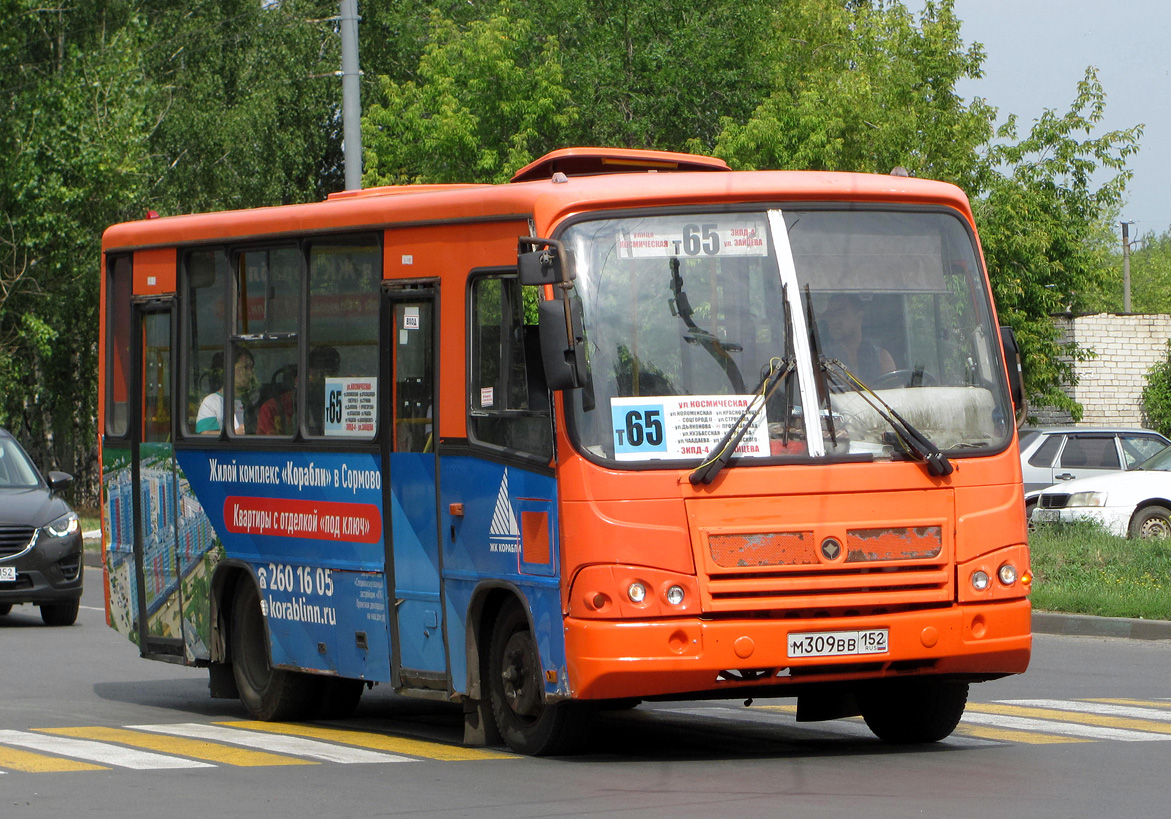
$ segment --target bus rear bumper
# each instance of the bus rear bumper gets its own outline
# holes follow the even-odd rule
[[[569,618],[565,621],[569,679],[572,697],[583,699],[625,698],[697,693],[719,696],[718,691],[727,690],[730,697],[746,685],[783,687],[800,682],[867,680],[921,675],[964,677],[972,679],[991,678],[1026,671],[1031,653],[1030,603],[1026,598],[1002,602],[868,617],[807,620],[701,620],[697,618],[643,622],[606,621]],[[885,653],[789,658],[790,639],[803,634],[850,633],[865,629],[888,629],[889,645]]]

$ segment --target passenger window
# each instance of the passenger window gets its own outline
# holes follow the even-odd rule
[[[1071,436],[1061,455],[1061,467],[1069,468],[1120,469],[1120,464],[1113,436],[1103,437]]]
[[[1052,466],[1055,457],[1063,439],[1063,436],[1057,435],[1049,435],[1029,459],[1029,464],[1036,467],[1047,468]]]
[[[502,276],[482,276],[472,280],[471,339],[471,379],[469,432],[473,440],[548,458],[552,457],[552,431],[548,400],[539,353],[536,319],[537,288],[522,288],[515,275]],[[524,290],[532,291],[526,302]]]
[[[187,434],[204,434],[218,432],[222,425],[222,392],[225,378],[224,353],[231,318],[229,285],[231,274],[227,253],[221,249],[195,251],[186,255],[183,266],[185,312],[183,344],[186,366],[186,384],[185,397],[176,402],[178,406],[187,405],[183,415]]]
[[[1164,440],[1150,436],[1136,436],[1124,435],[1119,438],[1123,451],[1126,469],[1130,469],[1138,465],[1166,447]]]
[[[382,277],[381,247],[376,237],[368,235],[314,242],[309,251],[309,270],[307,375],[304,383],[306,406],[305,431],[313,436],[372,438],[377,430],[379,354],[379,289]]]

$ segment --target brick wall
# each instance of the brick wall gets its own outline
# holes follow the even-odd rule
[[[1137,315],[1096,314],[1076,317],[1054,317],[1055,322],[1062,334],[1062,341],[1074,340],[1080,347],[1096,352],[1095,358],[1073,364],[1079,383],[1066,389],[1068,395],[1083,406],[1082,424],[1135,427],[1146,426],[1141,407],[1141,394],[1146,382],[1146,371],[1167,356],[1167,342],[1171,337],[1171,315],[1159,314]],[[1070,414],[1039,406],[1032,413],[1042,425],[1071,423]]]

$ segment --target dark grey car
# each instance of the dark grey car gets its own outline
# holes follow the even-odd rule
[[[83,587],[83,541],[78,517],[57,493],[73,480],[69,474],[51,471],[47,482],[16,440],[5,430],[0,429],[0,618],[9,613],[15,604],[39,605],[43,621],[49,625],[72,625],[76,620]]]

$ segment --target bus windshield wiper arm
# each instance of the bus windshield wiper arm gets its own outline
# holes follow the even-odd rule
[[[929,474],[941,477],[953,472],[954,466],[938,447],[845,367],[841,361],[822,356],[820,360],[821,368],[833,380],[844,385],[862,397],[881,418],[892,428],[899,443],[908,454],[925,464]]]
[[[752,397],[748,404],[736,418],[720,441],[715,444],[703,461],[689,476],[690,483],[694,485],[701,483],[709,485],[728,463],[740,442],[765,406],[767,401],[772,394],[794,369],[795,365],[791,358],[779,359],[775,358],[770,361],[768,369],[752,392]]]

